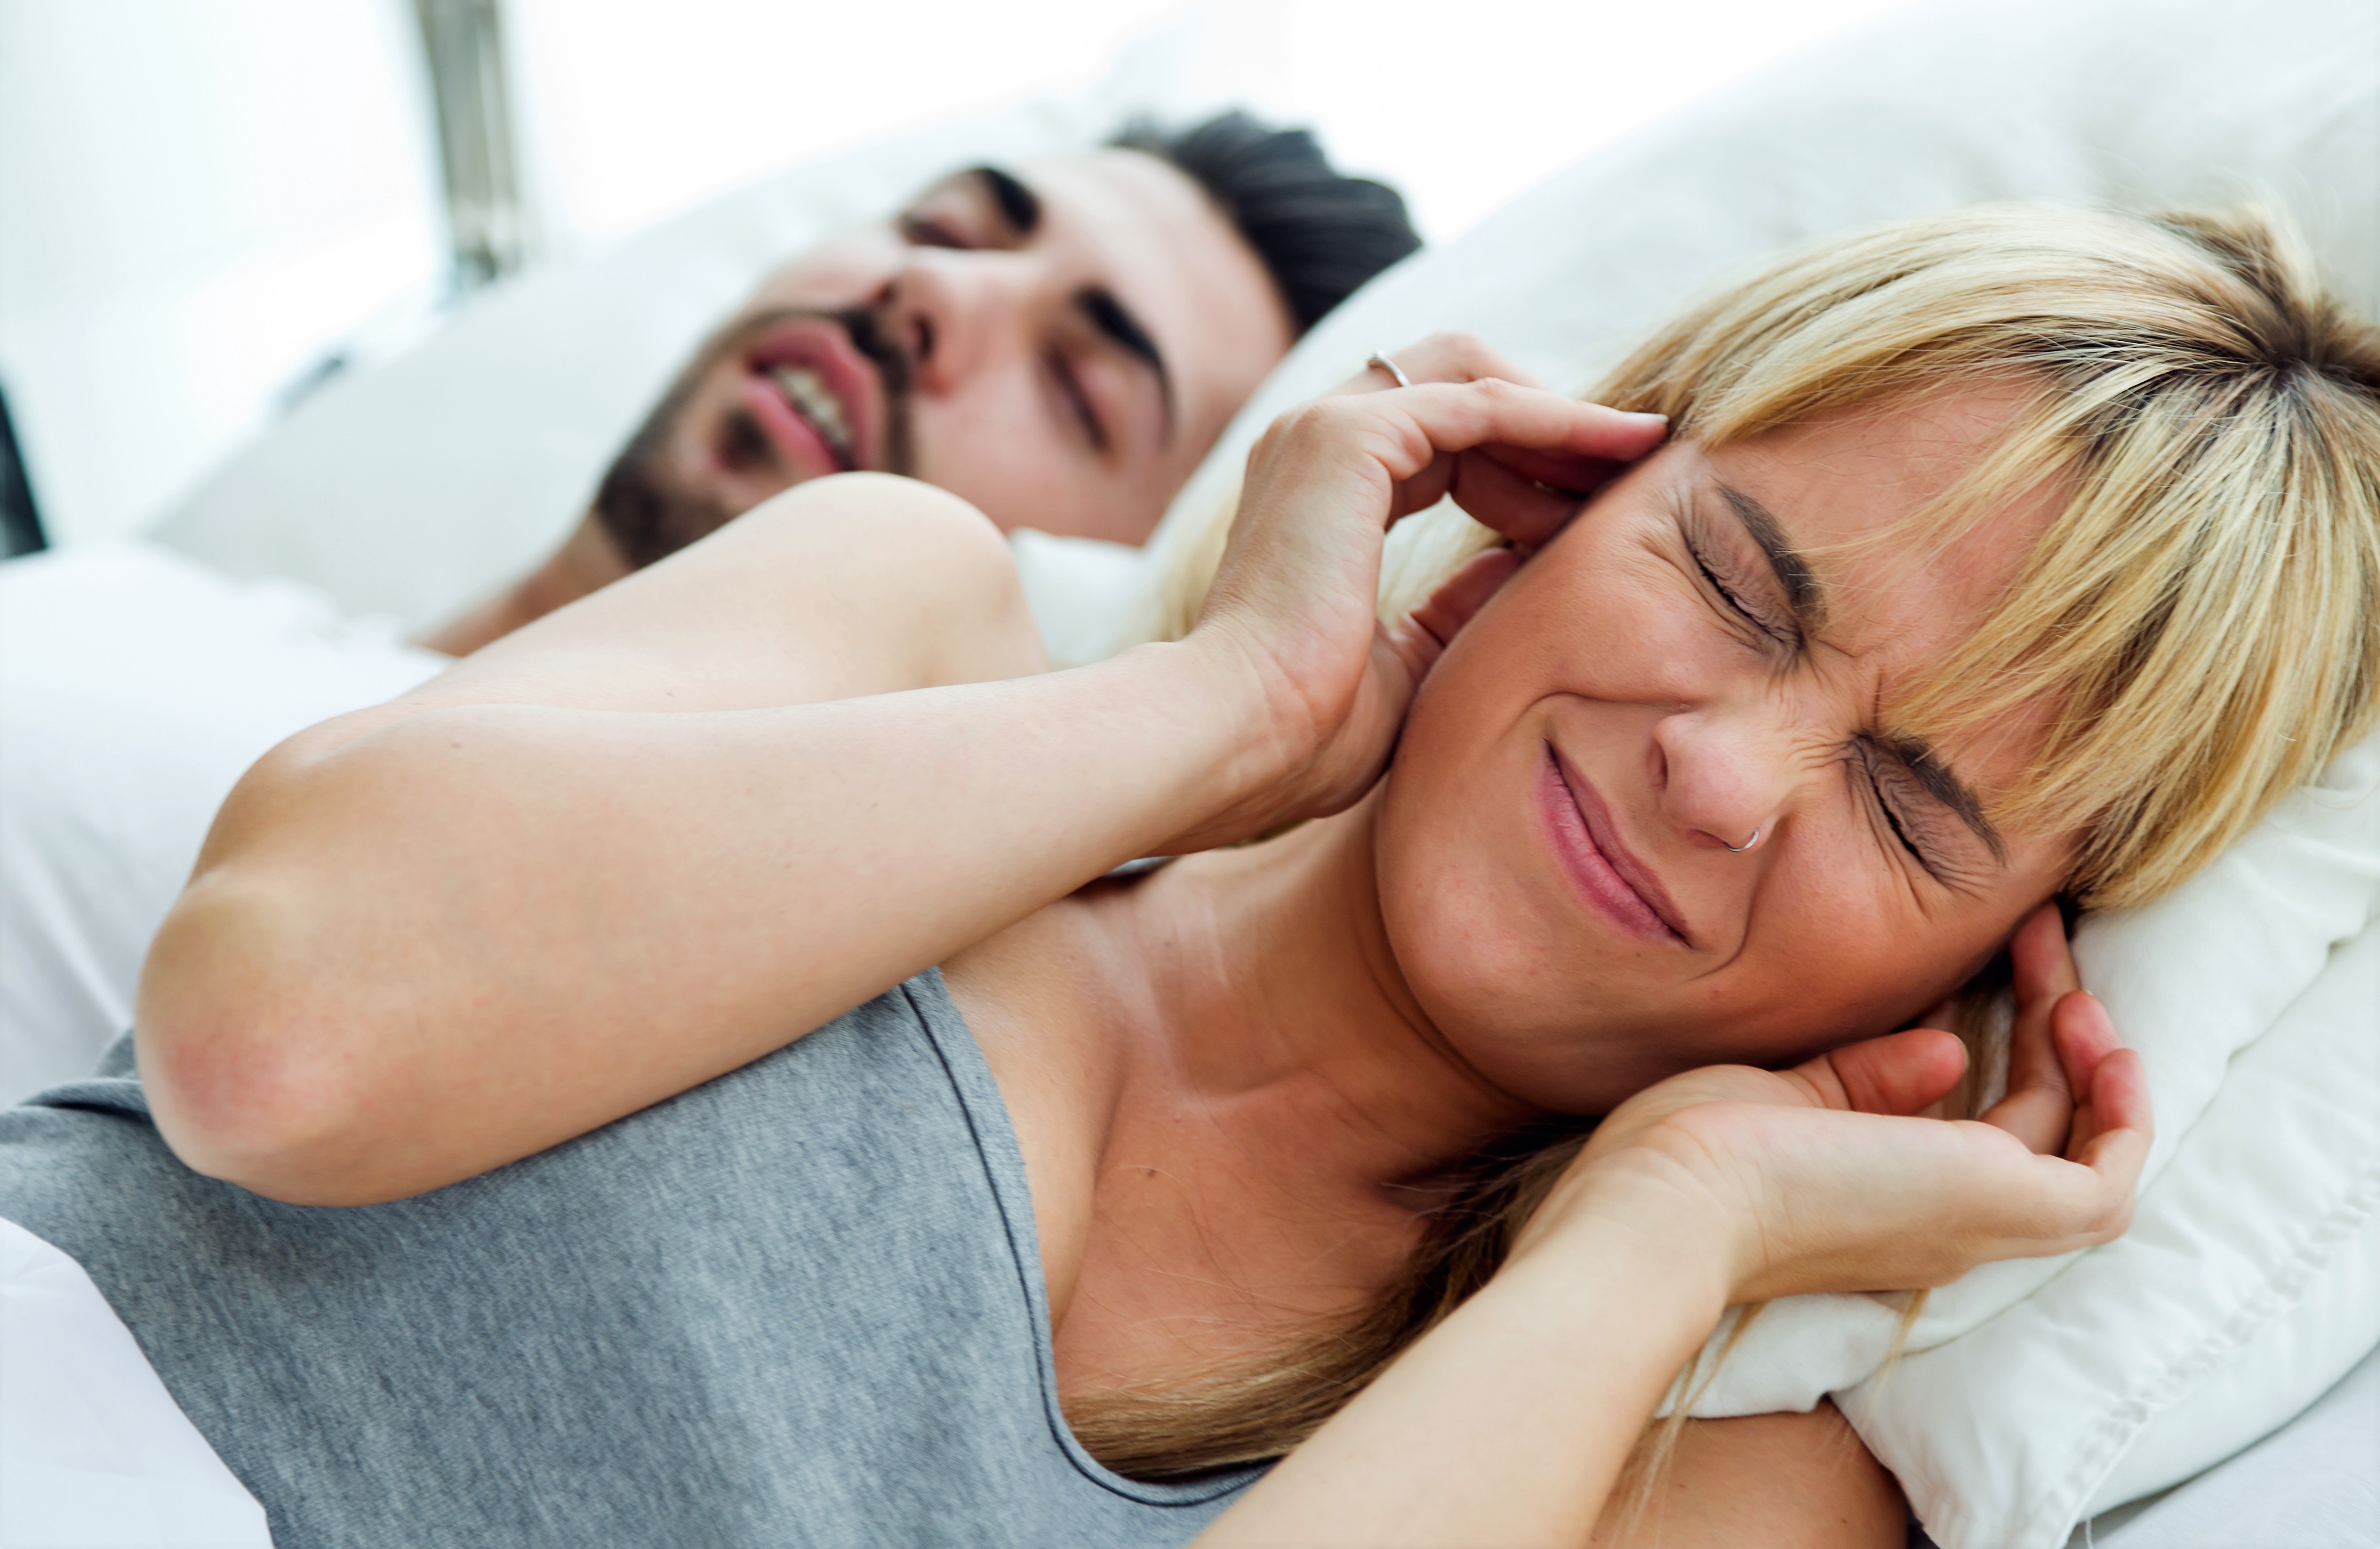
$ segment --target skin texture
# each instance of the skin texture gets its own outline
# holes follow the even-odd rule
[[[1436,1170],[1524,1118],[1598,1098],[1658,1063],[1835,1049],[1790,1070],[1706,1064],[1613,1106],[1497,1277],[1215,1524],[1212,1543],[1585,1543],[1661,1389],[1730,1302],[1803,1292],[1937,1285],[1985,1259],[2070,1250],[2121,1230],[2148,1130],[2138,1063],[2074,981],[2052,910],[2016,940],[2023,1004],[2016,1096],[1978,1123],[1920,1117],[1960,1074],[1955,1038],[1892,1028],[2026,916],[2053,884],[2052,841],[2005,836],[2009,865],[1930,907],[1810,744],[1860,733],[1876,684],[1924,668],[2015,561],[2017,537],[1878,593],[1846,584],[1803,668],[1763,658],[1658,542],[1661,480],[1695,449],[1653,452],[1664,428],[1400,352],[1456,381],[1332,398],[1284,418],[1254,454],[1242,517],[1197,631],[1087,669],[1044,673],[995,529],[948,493],[870,476],[816,481],[698,545],[487,650],[406,701],[324,724],[271,754],[235,793],[148,964],[140,1009],[143,1072],[161,1130],[190,1166],[300,1204],[358,1204],[431,1189],[552,1144],[758,1058],[929,963],[942,963],[1013,1112],[1032,1189],[1067,1403],[1275,1350],[1370,1295],[1408,1250]],[[1981,399],[1821,427],[1729,465],[1805,548],[1827,522],[1887,521],[1918,489],[1868,498],[1880,468],[1957,460],[2005,406]],[[1717,966],[1671,943],[1660,958],[1568,883],[1534,762],[1553,715],[1593,717],[1574,744]],[[1535,557],[1488,556],[1393,630],[1372,620],[1382,526],[1449,492]],[[1823,1525],[1874,1494],[1875,1475],[1848,1470],[1809,1506]],[[1132,885],[1086,884],[1130,856],[1213,848]],[[2017,729],[1943,755],[1983,788]],[[1705,843],[1750,816],[1774,832],[1741,855]],[[1792,893],[1828,881],[1839,942]],[[1639,678],[1672,658],[1694,670],[1648,698]],[[1432,917],[1431,889],[1468,889],[1466,914]],[[1831,1459],[1826,1417],[1784,1427]],[[1545,487],[1609,490],[1570,533],[1576,502]],[[1670,1029],[1691,1054],[1633,1049]],[[1439,798],[1396,810],[1407,780]]]
[[[887,320],[888,341],[912,359],[911,474],[960,495],[1004,530],[1018,526],[1128,543],[1141,542],[1229,419],[1288,348],[1295,331],[1258,257],[1192,179],[1145,152],[1112,151],[1028,164],[1016,172],[1040,203],[1032,231],[1015,231],[979,178],[959,175],[930,187],[895,217],[832,238],[771,275],[718,332],[718,341],[742,342],[755,321],[787,312],[871,307]],[[756,447],[733,430],[753,375],[747,350],[705,348],[659,457],[660,475],[721,522],[797,483],[839,470],[809,450]],[[424,645],[460,656],[628,573],[628,562],[592,514],[532,574],[427,636]],[[1170,396],[1145,363],[1088,323],[1075,299],[1086,286],[1105,286],[1144,328],[1165,359]],[[862,467],[884,467],[882,446],[863,447]]]

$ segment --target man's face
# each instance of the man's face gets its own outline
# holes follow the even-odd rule
[[[1261,261],[1194,181],[1160,159],[1134,151],[1110,151],[1009,172],[979,167],[932,186],[894,220],[829,241],[772,275],[691,362],[604,479],[596,512],[627,564],[639,566],[684,546],[793,483],[857,467],[908,474],[964,496],[1001,526],[1138,543],[1224,426],[1291,344],[1293,327]]]

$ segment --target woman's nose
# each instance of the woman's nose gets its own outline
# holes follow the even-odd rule
[[[1661,719],[1652,740],[1649,774],[1665,817],[1694,845],[1742,853],[1755,849],[1772,838],[1783,816],[1796,762],[1786,729],[1757,714],[1696,708],[1681,710]]]
[[[1036,302],[1037,269],[1026,256],[1000,251],[948,251],[934,249],[918,253],[892,278],[888,319],[897,342],[910,356],[916,387],[927,393],[948,393],[983,369],[992,360],[1017,348],[1025,333],[1026,317]]]

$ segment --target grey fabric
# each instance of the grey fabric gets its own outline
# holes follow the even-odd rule
[[[100,1073],[0,1113],[0,1210],[84,1265],[198,1428],[267,1509],[277,1547],[636,1545],[1175,1545],[1190,1540],[1253,1475],[1245,1470],[1184,1486],[1139,1485],[1101,1469],[1075,1445],[1058,1414],[1039,1263],[1021,1158],[996,1084],[937,974],[930,972],[748,1067],[534,1157],[413,1200],[353,1210],[282,1205],[188,1170],[160,1141],[123,1040]]]

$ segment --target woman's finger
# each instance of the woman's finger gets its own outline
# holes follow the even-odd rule
[[[1488,444],[1478,448],[1475,455],[1494,459],[1526,478],[1579,501],[1595,493],[1629,466],[1626,461],[1542,452],[1526,448]]]
[[[2079,989],[2079,977],[2068,947],[2061,915],[2055,904],[2044,904],[2021,925],[2009,946],[2014,970],[2015,1017],[2010,1040],[2007,1095],[1982,1117],[1984,1121],[2009,1131],[2036,1153],[2056,1154],[2064,1151],[2073,1114],[2073,1091],[2052,1035],[2053,1012],[2063,997]]]
[[[2095,1119],[2091,1138],[2076,1145],[2068,1158],[2037,1158],[2034,1177],[2038,1190],[2031,1208],[2039,1213],[2032,1228],[2018,1231],[2040,1242],[2039,1252],[2061,1252],[2111,1240],[2126,1228],[2154,1136],[2145,1068],[2137,1051],[2120,1047],[2100,1061],[2081,1108]]]
[[[2071,1158],[2089,1169],[2100,1191],[2098,1215],[2081,1223],[2080,1233],[2090,1241],[2107,1241],[2126,1228],[2155,1134],[2144,1065],[2135,1050],[2119,1048],[2098,1063],[2084,1106],[2094,1115],[2095,1131]]]
[[[1463,384],[1433,384],[1315,405],[1346,412],[1401,416],[1412,432],[1401,458],[1389,458],[1390,477],[1402,481],[1419,474],[1435,454],[1488,446],[1578,460],[1632,462],[1654,449],[1668,431],[1665,416],[1627,413],[1493,379]]]
[[[1893,1116],[1912,1116],[1944,1097],[1965,1071],[1965,1047],[1953,1035],[1937,1029],[1916,1028],[1865,1040],[1823,1055],[1792,1071],[1826,1107]]]
[[[1536,380],[1472,334],[1457,332],[1436,333],[1386,353],[1410,383],[1466,382],[1491,377],[1526,386],[1538,386]],[[1334,388],[1330,395],[1366,393],[1395,389],[1397,381],[1383,367],[1367,361],[1364,369]]]
[[[2145,1065],[2137,1049],[2117,1048],[2105,1057],[2095,1071],[2088,1097],[2097,1121],[2098,1131],[2085,1150],[2095,1155],[2102,1143],[2118,1136],[2132,1136],[2143,1153],[2154,1137],[2154,1119],[2150,1102]],[[2082,1158],[2097,1168],[2094,1155]]]
[[[2078,990],[2061,998],[2054,1008],[2051,1022],[2052,1037],[2058,1061],[2070,1091],[2089,1092],[2099,1062],[2121,1046],[2121,1039],[2105,1005],[2086,992]]]
[[[2084,992],[2077,992],[2062,998],[2054,1014],[2054,1035],[2071,1088],[2085,1096],[2078,1106],[2064,1154],[2076,1157],[2108,1122],[2094,1100],[2098,1069],[2121,1045],[2105,1007]]]
[[[1494,449],[1481,448],[1456,454],[1447,491],[1468,515],[1511,539],[1525,556],[1548,541],[1581,510],[1581,502],[1568,493],[1550,489],[1490,454]]]

